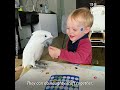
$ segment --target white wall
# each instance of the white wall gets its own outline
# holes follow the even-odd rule
[[[61,25],[62,15],[65,15],[63,14],[68,15],[75,9],[76,9],[76,0],[48,0],[49,2],[49,10],[50,10],[56,13],[57,15],[58,31],[61,32]]]
[[[64,0],[64,5],[65,15],[67,15],[71,13],[75,8],[76,10],[76,0]]]
[[[48,0],[48,3],[49,3],[49,10],[51,10],[54,11],[55,13],[58,13],[61,12],[63,14],[62,11],[67,15],[72,12],[73,10],[76,9],[76,0]],[[61,10],[63,10],[61,11]]]
[[[57,12],[57,0],[48,0],[48,9],[55,12],[56,14]]]

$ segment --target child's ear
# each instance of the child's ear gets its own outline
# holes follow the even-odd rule
[[[90,27],[86,27],[84,31],[85,35],[86,34],[90,32]]]

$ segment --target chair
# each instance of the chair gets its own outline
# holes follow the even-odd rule
[[[95,6],[90,8],[90,10],[93,15],[94,19],[93,24],[91,28],[91,30],[89,34],[89,38],[92,43],[95,42],[96,43],[100,42],[104,45],[94,45],[96,46],[92,45],[92,47],[105,47],[105,6],[103,5],[97,5]],[[103,35],[100,37],[92,37],[93,33],[95,36],[95,34],[99,34],[98,33]]]
[[[64,35],[62,46],[62,49],[64,47],[64,43],[66,36],[66,26],[67,16],[66,15],[62,15],[62,22],[61,20],[62,24],[61,22],[61,28],[62,32]]]

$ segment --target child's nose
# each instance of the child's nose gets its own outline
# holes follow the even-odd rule
[[[70,28],[69,33],[72,34],[73,32],[72,28],[71,30]]]

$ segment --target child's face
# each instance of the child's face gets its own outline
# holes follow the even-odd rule
[[[84,26],[79,24],[79,23],[72,19],[71,21],[71,18],[68,18],[67,23],[67,29],[66,33],[67,33],[71,41],[75,42],[76,41],[80,38],[86,34],[85,29],[85,27]]]

